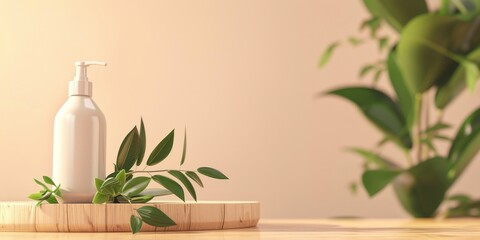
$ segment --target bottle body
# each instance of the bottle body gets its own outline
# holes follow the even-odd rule
[[[92,99],[88,96],[78,96],[74,95],[69,97],[65,103],[57,113],[55,118],[54,127],[53,160],[53,179],[56,183],[60,183],[64,201],[68,203],[91,203],[91,202],[96,191],[94,183],[95,178],[105,179],[106,147],[106,121],[104,115]]]

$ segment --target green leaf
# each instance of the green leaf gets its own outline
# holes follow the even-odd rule
[[[382,169],[396,169],[400,168],[393,162],[371,151],[365,149],[359,148],[348,148],[349,151],[357,154],[363,158],[364,158],[366,162],[370,163]]]
[[[140,196],[135,196],[131,198],[130,199],[131,203],[146,203],[150,201],[155,197],[153,196],[147,195],[144,195]]]
[[[401,171],[395,170],[382,169],[378,169],[376,170],[368,170],[363,173],[362,177],[362,181],[365,188],[370,197],[371,197],[378,193],[379,192],[392,181],[401,173]]]
[[[228,179],[228,177],[218,170],[210,167],[201,167],[197,169],[198,172],[206,176],[217,179]]]
[[[475,63],[468,61],[462,61],[461,64],[464,67],[465,71],[465,76],[468,90],[469,89],[472,93],[475,89],[476,83],[479,76],[479,71],[478,67]]]
[[[52,193],[47,199],[44,200],[51,204],[58,204],[58,202],[56,198]]]
[[[40,200],[43,196],[45,192],[37,192],[39,193],[34,193],[29,195],[28,198],[32,199],[33,200]]]
[[[171,170],[167,172],[182,182],[185,187],[188,191],[194,200],[197,201],[197,198],[195,190],[193,186],[186,176],[181,172],[179,171],[173,170]]]
[[[450,138],[450,137],[442,135],[437,135],[439,134],[433,136],[435,137],[433,138],[446,141],[450,141],[449,142],[453,140]]]
[[[457,97],[463,90],[467,85],[467,70],[464,65],[461,64],[456,67],[454,72],[449,79],[438,87],[435,97],[435,104],[438,109],[443,109]],[[466,57],[468,60],[477,64],[480,64],[480,47],[479,47],[469,53]],[[469,75],[475,75],[475,70],[473,70],[473,74],[471,69]]]
[[[359,107],[363,114],[370,121],[393,141],[404,148],[410,149],[412,146],[412,142],[408,128],[407,130],[405,119],[398,106],[393,100],[384,93],[375,89],[363,87],[349,87],[338,89],[328,92],[328,94],[339,96],[351,101]]]
[[[412,20],[404,29],[401,34],[397,49],[397,62],[407,83],[412,90],[417,93],[422,93],[426,91],[435,84],[440,84],[446,81],[451,75],[452,69],[457,63],[451,58],[457,58],[454,54],[459,52],[462,46],[468,27],[468,23],[454,16],[443,16],[430,14],[420,16]]]
[[[147,188],[148,184],[149,184],[151,179],[149,177],[139,176],[141,177],[136,177],[126,182],[121,191],[123,195],[130,196],[134,196],[140,193]]]
[[[166,189],[156,188],[149,188],[151,189],[147,189],[141,192],[139,195],[148,195],[156,197],[158,196],[162,196],[171,195],[172,193],[172,192]]]
[[[155,165],[159,163],[165,159],[170,153],[173,146],[174,138],[174,131],[176,130],[172,130],[155,148],[150,155],[147,161],[147,165],[150,166]]]
[[[95,178],[95,186],[97,191],[101,191],[101,186],[103,185],[104,181],[104,180],[97,178]]]
[[[383,138],[376,144],[378,146],[376,147],[380,147],[382,146],[391,140],[387,137],[385,137]]]
[[[412,90],[410,90],[398,66],[396,59],[396,52],[392,50],[388,56],[387,63],[387,68],[390,81],[393,87],[396,94],[399,106],[402,112],[406,119],[408,129],[411,129],[416,118],[415,101],[415,95]]]
[[[364,42],[362,40],[357,38],[353,36],[350,36],[348,39],[348,41],[351,45],[356,46]]]
[[[120,182],[117,179],[113,178],[107,178],[103,183],[100,188],[100,192],[105,193],[105,191],[111,194],[113,194],[118,190],[120,186]]]
[[[34,179],[35,183],[36,183],[41,186],[46,190],[50,189],[43,183],[36,179]]]
[[[446,159],[439,157],[435,157],[419,163],[397,178],[394,183],[394,189],[398,198],[405,209],[414,217],[430,217],[434,216],[437,209],[443,201],[446,192],[448,188],[447,172],[448,166]]]
[[[116,164],[118,169],[123,169],[127,171],[131,169],[135,163],[138,157],[139,149],[139,139],[137,127],[134,127],[127,135],[122,142],[117,156],[117,160]]]
[[[164,227],[173,226],[177,224],[164,213],[158,209],[154,207],[150,206],[145,206],[138,209],[137,208],[137,212],[141,217],[143,221],[144,222],[150,225],[158,227]]]
[[[183,201],[185,201],[185,198],[183,189],[178,183],[171,179],[167,177],[160,175],[156,175],[152,176],[152,178],[153,180],[161,185],[170,191],[175,195],[181,199]]]
[[[378,70],[377,68],[373,77],[373,82],[376,83],[377,83],[380,78],[383,71],[383,69],[382,68],[378,68]]]
[[[445,123],[439,122],[429,127],[423,131],[421,132],[424,133],[431,133],[436,132],[442,130],[451,128],[451,125]]]
[[[379,39],[378,42],[379,46],[379,50],[382,51],[388,46],[389,41],[388,37],[383,37]]]
[[[193,180],[200,186],[203,188],[204,187],[203,183],[201,179],[195,172],[191,171],[187,171],[186,174],[187,176]]]
[[[331,44],[330,44],[325,51],[320,59],[318,66],[320,68],[321,68],[327,64],[330,59],[332,54],[336,47],[337,47],[341,44],[339,42],[335,42]]]
[[[423,14],[428,12],[428,8],[426,2],[423,0],[404,0],[400,1],[396,0],[364,0],[365,5],[372,15],[385,19],[393,28],[399,32],[403,30],[401,29],[413,18],[418,15]]]
[[[100,204],[105,203],[109,200],[110,196],[102,193],[100,192],[96,192],[92,201],[92,203],[96,204]]]
[[[373,38],[375,38],[378,30],[380,26],[380,22],[381,22],[379,17],[373,16],[373,17],[362,22],[360,29],[361,31],[367,27],[370,29],[370,36]]]
[[[476,155],[480,149],[480,108],[478,108],[466,118],[459,129],[452,143],[451,147],[449,151],[448,159],[451,163],[449,174],[450,180],[452,184],[461,174],[468,165],[473,159]]]
[[[130,220],[130,225],[132,233],[134,234],[140,231],[140,230],[142,226],[142,219],[132,214]]]
[[[115,176],[115,180],[116,178],[119,182],[119,186],[123,186],[125,184],[126,180],[126,174],[124,169],[123,169]]]
[[[183,148],[181,161],[180,165],[183,165],[185,161],[186,156],[187,142],[187,134],[186,129],[185,127],[184,139]]]
[[[47,176],[43,176],[43,178],[44,182],[51,185],[56,186],[56,185],[51,178]]]
[[[140,132],[139,139],[139,143],[138,157],[136,163],[137,166],[141,165],[142,162],[145,154],[146,146],[146,136],[145,129],[144,125],[143,118],[141,118]]]
[[[360,69],[359,76],[361,78],[362,78],[371,71],[377,68],[375,67],[377,66],[370,64],[364,66]]]

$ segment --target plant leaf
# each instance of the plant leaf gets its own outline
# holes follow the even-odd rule
[[[174,131],[176,130],[172,130],[155,148],[150,155],[147,161],[147,165],[150,166],[155,165],[159,163],[165,159],[170,153],[173,146],[174,138]]]
[[[359,148],[348,148],[349,151],[357,154],[363,158],[364,158],[366,162],[373,164],[382,169],[398,169],[399,167],[398,165],[391,161],[371,151],[365,149]]]
[[[197,201],[197,198],[195,190],[193,186],[186,176],[181,172],[179,171],[173,170],[171,170],[167,172],[182,182],[185,187],[188,191],[194,200]]]
[[[46,192],[37,192],[39,193],[34,193],[29,195],[28,198],[32,199],[33,200],[40,200],[44,194]]]
[[[476,63],[469,61],[462,61],[461,64],[464,68],[465,72],[465,76],[467,85],[467,88],[472,92],[475,90],[476,82],[479,76],[479,70],[477,65],[476,64]]]
[[[142,226],[142,219],[132,214],[130,220],[130,225],[132,233],[134,234],[140,231],[140,230]]]
[[[116,178],[119,182],[119,186],[123,186],[125,184],[126,180],[126,174],[124,169],[123,169],[115,176],[115,180]]]
[[[47,176],[43,176],[43,178],[44,182],[51,185],[56,186],[56,185],[51,178]]]
[[[445,194],[448,188],[448,182],[447,177],[448,165],[446,159],[439,157],[436,157],[423,161],[412,167],[394,181],[394,189],[400,202],[409,213],[416,217],[433,217],[439,205],[443,202]]]
[[[193,180],[200,186],[203,188],[204,187],[203,183],[201,179],[195,172],[191,171],[187,171],[186,174],[189,177]]]
[[[385,19],[393,28],[399,32],[403,30],[401,29],[413,18],[418,15],[423,14],[428,12],[427,3],[423,0],[404,0],[400,1],[396,0],[364,0],[365,5],[372,15]]]
[[[146,189],[151,180],[149,177],[141,176],[140,177],[136,177],[126,182],[121,191],[123,195],[129,196],[129,197],[137,195]]]
[[[376,66],[371,64],[369,64],[364,66],[360,69],[359,76],[361,78],[362,78],[368,73],[374,69],[376,68]]]
[[[105,203],[109,200],[110,196],[106,194],[104,194],[100,192],[96,192],[92,201],[92,203],[96,204],[100,204]]]
[[[145,154],[146,146],[146,136],[145,129],[144,125],[143,118],[141,118],[140,132],[139,137],[139,143],[138,157],[136,163],[137,166],[141,165],[142,162]]]
[[[349,87],[338,89],[328,92],[328,94],[339,96],[349,100],[358,106],[363,114],[370,121],[393,141],[403,148],[411,149],[412,145],[412,141],[408,129],[407,130],[405,119],[398,106],[393,100],[384,93],[375,89],[363,87]]]
[[[397,97],[399,107],[406,119],[408,129],[411,129],[417,117],[416,115],[417,111],[415,109],[415,95],[412,90],[410,90],[398,66],[396,59],[396,51],[391,51],[387,59],[387,68],[390,81],[393,87]]]
[[[228,177],[218,170],[210,167],[201,167],[197,169],[198,172],[206,176],[217,179],[228,179]]]
[[[441,122],[439,122],[429,127],[422,132],[423,133],[429,133],[436,132],[442,130],[451,128],[451,125]]]
[[[362,43],[364,42],[362,40],[357,38],[358,37],[351,36],[348,38],[348,42],[353,46],[356,46]]]
[[[439,86],[435,95],[435,104],[438,109],[443,109],[457,97],[465,88],[467,83],[466,79],[467,79],[466,69],[463,64],[458,65],[449,79]],[[478,47],[469,53],[466,58],[470,61],[480,65],[480,47]]]
[[[374,75],[372,80],[373,80],[374,83],[377,83],[380,78],[383,71],[383,69],[381,68],[377,68]]]
[[[154,198],[154,196],[146,195],[142,195],[140,196],[135,196],[131,198],[130,197],[130,202],[133,203],[146,203],[150,201]]]
[[[56,198],[52,193],[47,199],[44,200],[51,204],[58,204],[58,202]]]
[[[382,51],[388,46],[389,41],[388,37],[383,37],[379,39],[378,42],[379,46],[379,50]]]
[[[43,183],[36,179],[34,179],[35,183],[36,183],[41,186],[46,190],[50,189]]]
[[[100,188],[100,192],[102,192],[102,194],[105,194],[105,191],[111,194],[114,194],[119,188],[120,183],[117,179],[113,178],[107,178],[103,183]]]
[[[177,224],[164,213],[158,209],[154,207],[150,206],[145,206],[138,209],[137,208],[137,212],[141,217],[143,221],[144,222],[150,225],[158,227],[164,227],[173,226]]]
[[[185,201],[185,198],[183,189],[178,183],[171,179],[167,177],[160,175],[156,175],[152,176],[152,178],[153,180],[161,185],[170,191],[175,195],[181,199],[183,201]]]
[[[335,48],[339,46],[340,44],[339,42],[335,42],[331,44],[327,47],[327,48],[322,55],[322,56],[320,59],[318,66],[320,68],[324,67],[328,62],[330,59]]]
[[[380,18],[376,16],[374,16],[362,22],[360,29],[361,31],[367,27],[370,29],[370,36],[373,38],[375,38],[378,30],[380,26]]]
[[[371,197],[378,193],[379,192],[392,181],[402,172],[397,170],[382,169],[378,169],[376,170],[368,170],[363,173],[362,177],[362,181],[364,186],[367,191],[368,195]]]
[[[435,84],[440,84],[450,78],[453,69],[457,64],[452,58],[451,54],[454,54],[460,51],[468,28],[468,23],[454,16],[444,16],[430,14],[419,16],[411,21],[404,29],[401,34],[399,42],[397,46],[397,62],[408,85],[416,93],[422,93],[426,91]]]
[[[183,165],[185,161],[186,156],[187,142],[187,134],[186,129],[185,127],[184,137],[184,141],[182,154],[181,161],[180,165]]]
[[[158,196],[162,196],[171,195],[172,193],[172,192],[166,189],[156,188],[150,188],[152,189],[147,189],[141,192],[139,195],[148,195],[156,197]]]
[[[101,186],[103,185],[104,181],[104,180],[97,178],[95,178],[95,186],[97,191],[101,191]]]
[[[449,172],[449,178],[452,184],[461,174],[478,152],[480,149],[480,108],[478,108],[466,118],[460,127],[452,143],[451,147],[449,151],[448,159],[451,164]]]
[[[135,163],[138,157],[139,149],[139,139],[137,127],[135,126],[127,135],[122,142],[118,152],[116,165],[118,169],[123,169],[127,171],[131,169]]]

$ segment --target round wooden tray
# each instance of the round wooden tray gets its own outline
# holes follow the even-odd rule
[[[132,206],[128,204],[46,204],[36,207],[34,202],[0,202],[0,232],[125,232],[130,231],[130,217],[132,213]],[[155,206],[164,212],[178,224],[176,226],[166,227],[154,227],[143,223],[141,231],[147,232],[160,231],[214,230],[252,227],[256,226],[260,217],[260,202],[154,202],[145,204],[133,204],[133,208],[139,208],[143,206]]]

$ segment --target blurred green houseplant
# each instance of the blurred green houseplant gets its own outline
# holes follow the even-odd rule
[[[356,105],[370,122],[383,133],[384,139],[380,140],[374,150],[359,148],[349,148],[352,152],[361,156],[365,161],[362,183],[370,197],[374,196],[388,185],[392,185],[399,201],[406,211],[414,217],[431,217],[437,215],[439,206],[448,200],[454,203],[448,210],[447,215],[451,217],[460,216],[480,216],[480,201],[476,201],[465,195],[455,195],[447,197],[447,192],[463,172],[480,149],[480,107],[473,111],[458,128],[456,135],[452,139],[443,133],[451,126],[443,121],[444,109],[467,88],[473,92],[479,75],[480,53],[480,0],[439,0],[440,8],[429,10],[425,0],[362,0],[372,17],[362,23],[361,29],[368,29],[371,40],[378,41],[380,51],[387,50],[385,60],[366,65],[360,69],[360,77],[370,74],[374,77],[372,86],[357,86],[340,88],[326,93],[346,99]],[[402,166],[377,152],[387,142],[393,143],[404,152],[406,163]],[[390,96],[378,88],[376,83],[384,71],[387,75],[394,91],[394,96]],[[384,25],[388,25],[398,33],[398,39],[393,42],[388,38],[379,36],[377,30]],[[320,60],[320,68],[326,64],[335,48],[341,44],[340,40],[330,45]],[[447,153],[436,148],[438,141],[445,141],[450,145]],[[347,40],[354,46],[366,41],[355,37],[351,37]],[[433,106],[438,110],[435,118],[430,110]]]

